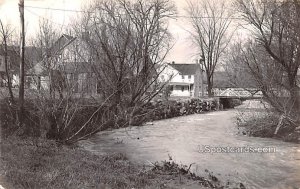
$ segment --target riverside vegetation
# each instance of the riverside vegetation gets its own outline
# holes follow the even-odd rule
[[[237,120],[237,124],[239,129],[242,134],[250,136],[266,138],[273,138],[281,140],[288,142],[300,143],[300,131],[299,122],[294,120],[279,113],[267,103],[261,100],[252,100],[252,101],[245,102],[243,106],[247,106],[249,105],[254,107],[250,108],[238,108]]]
[[[153,163],[149,168],[144,165],[137,165],[129,161],[124,154],[112,154],[104,156],[95,155],[77,146],[76,143],[62,143],[64,137],[68,137],[68,133],[61,133],[52,130],[58,126],[51,122],[51,116],[49,116],[50,121],[40,120],[38,108],[35,107],[33,102],[27,101],[26,106],[26,115],[25,124],[27,129],[19,128],[15,123],[14,111],[16,111],[15,107],[9,104],[4,100],[1,105],[1,144],[0,183],[6,188],[180,188],[185,187],[196,188],[246,188],[240,183],[222,182],[215,176],[208,172],[207,176],[198,176],[190,172],[190,166],[180,165],[173,161],[165,161]],[[146,121],[166,118],[208,111],[215,110],[215,103],[196,100],[192,100],[184,102],[165,102],[159,101],[147,106],[142,110],[136,110],[135,119],[131,122],[134,124],[139,124]],[[74,128],[79,120],[84,118],[95,109],[92,105],[81,109],[72,122]],[[118,125],[106,123],[105,127],[101,127],[98,131],[110,128],[118,128]],[[49,129],[46,133],[45,137],[41,137],[45,128]],[[49,127],[41,126],[40,123],[49,124]],[[99,111],[99,113],[105,113],[105,111]],[[103,107],[104,110],[109,107]],[[82,136],[86,133],[83,131]],[[88,127],[85,129],[93,129]]]

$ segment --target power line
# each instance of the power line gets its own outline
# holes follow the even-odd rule
[[[64,9],[56,8],[44,7],[28,6],[24,6],[28,8],[39,9],[47,10],[58,11],[64,11],[68,12],[83,13],[96,13],[93,11],[75,10],[73,9]],[[201,18],[208,19],[213,18],[224,19],[239,20],[244,18],[236,17],[218,17],[202,16],[196,16],[180,15],[175,15],[177,16],[172,16],[170,17],[179,18]]]
[[[38,16],[38,17],[43,19],[46,20],[50,21],[51,23],[65,27],[67,26],[65,24],[61,24],[54,22],[50,19],[44,17],[40,15],[39,15],[36,13],[32,11],[27,8],[26,7],[25,5],[25,10],[36,16]]]
[[[182,15],[178,15],[173,17],[186,18],[201,18],[208,19],[212,18],[223,19],[228,19],[235,20],[236,19],[237,20],[242,19],[244,18],[236,17],[218,17],[204,16],[192,16]]]
[[[96,13],[92,11],[77,10],[71,9],[64,9],[56,8],[44,7],[30,6],[24,6],[28,8],[41,9],[47,10],[60,11],[75,12],[79,13],[77,12],[90,13]]]

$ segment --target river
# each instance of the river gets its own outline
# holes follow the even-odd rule
[[[130,160],[143,164],[149,164],[149,162],[168,160],[169,154],[177,163],[188,164],[194,163],[191,170],[200,175],[205,175],[205,169],[213,172],[216,176],[222,180],[227,180],[245,183],[246,188],[300,188],[300,145],[267,138],[259,138],[244,136],[239,134],[235,122],[237,111],[236,109],[225,111],[211,112],[204,114],[198,114],[157,121],[150,125],[135,127],[125,128],[109,131],[100,132],[88,140],[79,143],[87,150],[100,154],[108,154],[114,152],[118,152],[125,153]],[[271,152],[259,153],[250,153],[247,151],[243,153],[239,153],[234,151],[222,151],[218,153],[221,148],[226,149],[234,149],[238,147],[264,148],[269,147]],[[206,149],[206,154],[200,151]],[[208,153],[214,151],[219,151],[215,153]]]

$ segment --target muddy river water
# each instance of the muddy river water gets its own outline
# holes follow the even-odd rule
[[[118,152],[125,153],[132,161],[144,164],[151,162],[167,160],[170,155],[176,162],[188,165],[193,163],[192,170],[200,175],[205,175],[204,170],[207,169],[223,180],[230,180],[244,183],[247,188],[300,188],[300,145],[267,138],[257,138],[245,136],[239,134],[235,122],[237,110],[233,110],[213,112],[202,114],[198,114],[157,121],[152,124],[138,127],[124,128],[116,130],[100,132],[88,140],[79,142],[88,150],[100,154],[106,154],[114,152]]]

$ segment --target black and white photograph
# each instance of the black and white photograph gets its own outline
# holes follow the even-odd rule
[[[0,0],[0,189],[300,189],[300,0]]]

